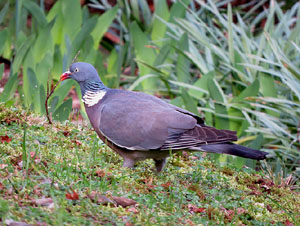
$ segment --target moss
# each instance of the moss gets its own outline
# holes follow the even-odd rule
[[[13,219],[33,224],[44,222],[50,225],[63,223],[71,225],[79,225],[90,224],[94,225],[105,224],[122,225],[128,222],[137,225],[155,224],[160,225],[176,224],[213,225],[259,225],[284,224],[287,220],[295,225],[300,222],[300,217],[298,213],[300,208],[300,195],[289,188],[274,183],[264,171],[259,172],[249,169],[237,169],[230,165],[222,166],[208,158],[192,158],[194,154],[175,154],[169,160],[166,168],[160,175],[153,172],[153,161],[149,160],[139,163],[135,169],[122,168],[122,159],[102,143],[90,128],[82,128],[69,122],[61,123],[56,122],[52,125],[48,125],[45,120],[29,113],[25,113],[31,120],[21,121],[23,110],[2,108],[0,130],[2,134],[7,134],[13,139],[8,143],[0,144],[0,187],[0,211],[3,220],[8,219]],[[111,205],[105,206],[91,201],[86,195],[93,191],[108,197],[115,196],[126,197],[137,201],[134,212],[127,211],[130,207],[124,208]],[[42,197],[52,197],[55,203],[55,208],[35,206],[31,203],[35,200]],[[79,194],[79,200],[74,201],[66,200],[66,192],[73,190]],[[20,117],[9,124],[5,123],[8,117]],[[25,152],[28,156],[27,165],[23,163],[22,156]],[[24,124],[26,126],[25,147],[23,147]]]

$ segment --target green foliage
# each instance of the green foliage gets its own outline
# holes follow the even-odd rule
[[[18,75],[22,74],[22,92],[24,96],[22,104],[38,113],[45,113],[44,104],[46,93],[46,88],[48,79],[57,81],[61,73],[67,69],[77,52],[81,51],[78,60],[89,62],[95,65],[98,54],[97,48],[101,39],[115,17],[118,9],[117,7],[113,8],[100,17],[90,15],[86,7],[81,8],[79,0],[57,1],[46,16],[43,9],[34,1],[26,0],[28,1],[17,1],[15,7],[15,16],[8,23],[8,27],[0,32],[0,39],[1,43],[0,54],[4,57],[15,55],[11,67],[11,75],[8,82],[5,87],[4,91],[0,96],[0,100],[4,102],[13,101],[14,93],[18,85]],[[70,100],[67,105],[62,103],[74,82],[68,81],[61,85],[65,89],[58,89],[50,100],[51,112],[56,112],[55,118],[63,120],[67,119],[71,109]],[[10,3],[6,3],[0,13],[0,23],[5,20],[6,16],[10,16],[8,8]],[[30,29],[25,23],[28,15],[32,16]],[[6,49],[13,41],[15,48]],[[9,28],[17,26],[14,32]]]

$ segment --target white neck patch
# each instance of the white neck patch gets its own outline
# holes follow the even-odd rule
[[[96,92],[90,91],[86,91],[84,97],[83,95],[82,101],[86,104],[87,104],[88,107],[90,107],[96,104],[103,98],[106,93],[106,91],[101,90]]]

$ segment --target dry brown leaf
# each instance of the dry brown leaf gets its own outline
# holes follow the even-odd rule
[[[43,206],[48,206],[52,204],[53,202],[52,198],[39,198],[41,199],[36,199],[35,202],[36,205]]]
[[[134,225],[129,222],[127,222],[126,221],[125,226],[132,226]]]
[[[77,193],[73,190],[72,189],[72,193],[66,193],[65,197],[70,200],[79,200],[79,196],[78,193]]]
[[[8,167],[8,164],[0,164],[0,169],[4,169],[4,168]]]
[[[131,212],[135,214],[139,213],[139,212],[135,207],[131,207],[126,210],[129,212]]]
[[[188,204],[189,213],[190,212],[197,213],[201,213],[206,211],[206,208],[200,208],[192,204]]]
[[[7,219],[6,221],[5,219],[5,224],[8,226],[33,226],[24,222],[20,222],[9,219]]]
[[[98,203],[96,204],[108,205],[106,204],[110,203],[115,205],[115,202],[106,197],[107,196],[102,195],[95,191],[93,191],[88,195],[87,195],[92,201]]]
[[[294,224],[287,219],[286,220],[284,223],[284,225],[289,226],[294,226]]]
[[[5,143],[3,142],[10,143],[12,139],[13,138],[11,138],[6,135],[4,136],[0,136],[0,139],[1,143]]]
[[[164,188],[167,189],[169,189],[170,185],[171,187],[171,182],[167,182],[163,184],[160,185]]]
[[[116,204],[121,206],[125,208],[125,207],[135,205],[137,204],[136,201],[133,200],[128,198],[122,197],[112,196],[112,198],[116,203]]]
[[[240,207],[241,208],[237,208],[237,214],[240,215],[247,212],[244,208]]]

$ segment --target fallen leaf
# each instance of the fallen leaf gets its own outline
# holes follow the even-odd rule
[[[134,225],[129,222],[127,222],[126,221],[125,226],[132,226]]]
[[[73,190],[71,191],[74,193],[68,193],[64,196],[68,199],[71,200],[79,200],[79,195]]]
[[[129,212],[131,212],[135,214],[139,213],[139,212],[135,207],[131,207],[126,210]]]
[[[108,172],[104,171],[106,170],[98,169],[100,170],[97,170],[95,174],[97,174],[95,175],[102,178],[106,177],[107,180],[110,180],[112,176],[112,173]]]
[[[106,197],[107,196],[102,195],[95,191],[92,191],[91,193],[87,195],[92,201],[97,203],[98,204],[107,205],[108,203],[115,204],[115,202]]]
[[[40,189],[39,185],[35,185],[33,188],[33,193],[39,196],[43,195],[42,194],[41,187]]]
[[[0,169],[4,169],[4,168],[8,167],[8,164],[0,164]]]
[[[246,212],[246,210],[244,208],[240,207],[241,208],[237,208],[237,214],[240,215]]]
[[[35,226],[47,226],[49,225],[45,222],[39,222],[39,221],[35,223]]]
[[[289,226],[294,226],[293,223],[291,223],[287,218],[286,221],[285,220],[284,225]]]
[[[9,219],[6,219],[5,222],[6,225],[9,226],[33,226],[24,222],[20,222]]]
[[[35,200],[35,204],[41,206],[48,206],[53,203],[53,202],[52,198],[40,198],[42,199],[37,199]]]
[[[272,212],[272,207],[269,205],[266,206],[266,207],[269,212]]]
[[[129,206],[137,204],[135,203],[137,202],[133,200],[128,198],[122,197],[120,197],[112,196],[112,198],[116,203],[116,204],[121,206],[125,208],[125,207]]]
[[[188,204],[189,213],[190,212],[197,213],[201,213],[206,211],[206,208],[200,208],[192,204]]]
[[[82,144],[82,142],[78,140],[74,140],[73,143],[74,143],[78,146],[81,146]]]
[[[230,210],[225,209],[224,213],[225,211],[225,221],[227,222],[231,222],[235,214],[234,210],[228,209]]]
[[[172,182],[167,182],[163,184],[160,185],[164,188],[167,189],[170,187],[171,183]]]
[[[51,184],[52,182],[53,181],[49,178],[46,178],[42,180],[41,183],[42,184]]]
[[[13,138],[10,138],[6,135],[4,136],[0,136],[1,143],[5,143],[3,142],[10,143],[12,139]]]
[[[70,134],[70,132],[68,131],[64,131],[63,134],[65,137],[69,136]]]
[[[190,219],[186,219],[185,222],[185,224],[187,224],[191,226],[195,226],[195,225]]]

